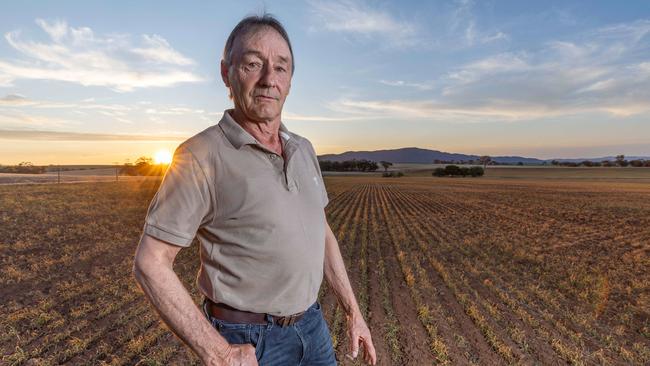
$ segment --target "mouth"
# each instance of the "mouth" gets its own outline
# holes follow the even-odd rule
[[[261,95],[257,95],[253,97],[256,99],[266,101],[275,101],[279,99],[271,96]]]

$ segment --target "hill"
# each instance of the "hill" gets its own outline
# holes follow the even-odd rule
[[[343,161],[355,159],[359,160],[364,159],[375,161],[388,161],[394,163],[431,163],[435,160],[450,161],[463,161],[478,160],[481,156],[456,153],[451,153],[413,147],[396,149],[369,151],[350,151],[339,154],[326,154],[317,156],[319,160],[339,161]],[[546,160],[516,156],[493,156],[492,160],[499,163],[515,164],[520,162],[524,164],[537,165],[543,164]]]

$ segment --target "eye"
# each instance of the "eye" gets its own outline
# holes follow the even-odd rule
[[[257,62],[250,62],[244,67],[249,71],[254,71],[259,69],[262,67],[261,63]]]
[[[276,67],[275,70],[279,72],[284,72],[282,73],[286,72],[286,69],[283,67]]]

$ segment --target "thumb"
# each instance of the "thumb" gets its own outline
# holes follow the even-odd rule
[[[350,338],[351,344],[352,357],[355,358],[357,357],[359,348],[359,337],[358,335],[353,333]]]

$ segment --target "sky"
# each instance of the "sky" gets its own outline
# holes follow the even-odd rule
[[[219,63],[226,38],[239,20],[246,15],[270,12],[284,24],[292,41],[296,67],[282,119],[288,129],[311,140],[318,154],[411,147],[480,155],[517,155],[541,158],[585,158],[623,154],[650,156],[650,1],[413,1],[311,0],[307,1],[37,1],[5,2],[0,13],[0,164],[107,164],[132,162],[141,156],[153,156],[160,150],[173,151],[180,142],[218,122],[224,110],[233,107],[219,73]]]

